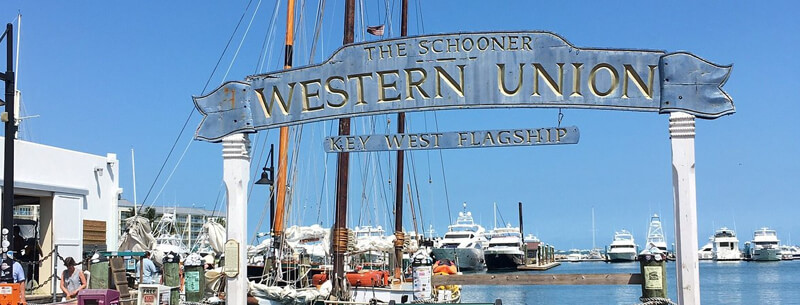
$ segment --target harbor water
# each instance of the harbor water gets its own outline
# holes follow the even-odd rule
[[[800,261],[764,262],[724,262],[700,261],[701,303],[705,305],[730,304],[800,304]],[[462,302],[485,302],[500,298],[504,304],[637,304],[641,293],[641,285],[612,286],[592,285],[567,286],[497,286],[471,286],[462,288]],[[576,263],[563,262],[560,266],[542,273],[639,273],[639,263],[580,262]],[[668,281],[668,294],[673,301],[677,301],[675,263],[670,261],[667,265]]]

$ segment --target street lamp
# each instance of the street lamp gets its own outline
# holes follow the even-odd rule
[[[273,193],[274,185],[274,158],[273,154],[274,150],[274,144],[271,144],[269,154],[261,175],[261,178],[255,182],[255,184],[262,185],[270,185],[270,231],[272,231],[274,219],[274,211],[275,207],[274,202],[274,191]]]

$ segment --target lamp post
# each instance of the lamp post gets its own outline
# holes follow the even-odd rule
[[[255,182],[255,184],[260,185],[270,185],[270,231],[272,231],[274,224],[274,208],[275,210],[274,201],[274,191],[273,193],[274,185],[274,159],[273,154],[274,148],[274,144],[271,144],[267,162],[265,165],[260,179]],[[270,165],[267,168],[267,163]]]
[[[14,249],[13,244],[9,238],[12,232],[13,224],[14,184],[14,147],[17,128],[15,118],[15,77],[13,69],[13,27],[11,23],[8,23],[4,32],[0,37],[0,41],[6,38],[7,54],[7,69],[5,73],[0,73],[0,78],[5,82],[5,100],[0,99],[0,105],[5,105],[5,111],[2,115],[2,120],[5,124],[4,171],[3,175],[2,204],[0,221],[2,221],[2,239],[1,246],[4,258],[7,251],[17,251],[20,249]]]

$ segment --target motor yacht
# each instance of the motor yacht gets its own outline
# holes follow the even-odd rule
[[[492,270],[515,269],[520,265],[524,265],[524,253],[522,250],[523,239],[519,229],[508,224],[506,227],[493,229],[489,234],[488,247],[485,249],[484,254],[487,269]]]
[[[753,261],[780,261],[780,253],[779,242],[776,231],[765,227],[760,229],[755,231],[753,240],[749,243],[746,243],[746,255]]]
[[[736,261],[741,260],[742,254],[739,248],[739,241],[734,231],[725,227],[723,227],[716,231],[713,237],[713,259],[716,261]]]
[[[637,248],[631,233],[625,230],[615,232],[614,238],[607,252],[608,260],[612,262],[626,262],[635,261],[637,256]]]
[[[487,241],[485,235],[486,231],[483,227],[475,223],[471,213],[466,210],[466,202],[463,211],[459,213],[456,222],[448,227],[448,231],[439,243],[431,251],[432,255],[436,260],[447,259],[456,262],[460,270],[479,270],[484,268],[484,245]]]

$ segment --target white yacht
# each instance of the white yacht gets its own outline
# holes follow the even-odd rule
[[[658,214],[654,214],[651,218],[649,224],[648,233],[645,246],[648,250],[654,246],[661,250],[664,253],[669,253],[667,249],[667,244],[665,235],[663,230],[662,225],[660,218]]]
[[[460,270],[479,270],[484,268],[484,246],[486,239],[484,235],[486,232],[484,228],[474,222],[471,212],[466,211],[466,203],[464,203],[464,211],[460,212],[455,223],[447,227],[448,231],[438,245],[432,249],[432,255],[436,260],[444,259],[448,259],[456,262]]]
[[[509,223],[506,227],[493,229],[489,234],[488,246],[484,252],[486,266],[488,270],[516,269],[520,265],[524,265],[524,253],[522,249],[523,240],[519,228],[513,228]]]
[[[631,233],[625,230],[621,230],[620,232],[615,232],[614,239],[609,247],[607,254],[609,262],[626,262],[635,261],[637,257],[637,251],[634,239]]]
[[[746,254],[752,261],[776,261],[780,260],[780,253],[779,242],[776,231],[764,227],[754,232],[754,240],[750,243],[746,244]]]
[[[742,254],[739,248],[739,241],[734,231],[725,227],[723,227],[716,231],[713,237],[713,259],[716,261],[736,261],[741,260]]]
[[[583,254],[582,256],[581,250],[577,249],[571,249],[569,254],[567,256],[567,261],[572,262],[580,262],[583,258]]]
[[[710,237],[708,242],[699,250],[698,251],[698,259],[701,260],[713,260],[714,258],[714,249],[713,237]]]

